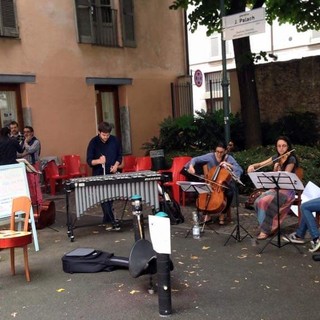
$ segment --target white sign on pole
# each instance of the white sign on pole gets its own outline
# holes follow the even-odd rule
[[[223,31],[223,40],[231,40],[265,32],[265,8],[259,8],[249,11],[243,12],[236,14],[223,17],[222,21]]]

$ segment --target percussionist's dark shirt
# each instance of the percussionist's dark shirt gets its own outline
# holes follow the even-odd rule
[[[17,152],[22,153],[23,152],[23,148],[19,145],[19,142],[15,139],[11,138],[1,137],[0,140],[0,165],[4,165],[13,164],[17,163],[16,158],[17,160]]]

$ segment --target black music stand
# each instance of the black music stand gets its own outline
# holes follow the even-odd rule
[[[277,212],[278,224],[277,231],[274,236],[270,238],[270,239],[261,250],[259,253],[262,253],[269,243],[280,248],[288,244],[292,243],[299,253],[301,253],[300,249],[284,234],[281,232],[280,219],[279,191],[280,189],[291,190],[303,190],[304,186],[297,176],[293,173],[284,171],[279,171],[277,172],[252,172],[248,174],[254,184],[256,188],[275,189],[277,194]],[[281,244],[281,235],[289,241],[283,244]],[[272,240],[277,236],[277,241],[275,244]]]
[[[248,236],[252,238],[250,239],[253,239],[253,236],[240,224],[239,211],[239,198],[238,183],[243,184],[237,177],[236,179],[232,179],[235,181],[235,185],[234,189],[235,191],[236,209],[236,213],[237,221],[236,225],[228,238],[224,245],[226,245],[232,237],[233,238],[238,242],[240,242],[243,240]],[[241,237],[240,229],[242,229],[245,233],[245,235]]]
[[[197,194],[198,195],[204,193],[209,193],[213,192],[211,188],[210,184],[205,183],[201,182],[178,181],[177,181],[176,183],[179,185],[184,192],[196,192]],[[186,239],[190,233],[192,231],[193,225],[188,231],[185,237]],[[204,226],[206,224],[204,224],[201,231],[203,232]],[[199,215],[199,212],[197,208],[197,215]],[[214,231],[218,234],[218,233],[216,230],[212,229]]]

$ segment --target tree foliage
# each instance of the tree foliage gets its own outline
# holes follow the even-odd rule
[[[245,138],[247,147],[253,147],[261,144],[261,132],[259,106],[255,77],[254,67],[254,63],[267,57],[260,54],[255,54],[251,52],[249,37],[233,40],[234,53],[235,57],[241,104],[241,114],[245,129]],[[225,15],[230,15],[246,11],[248,9],[256,9],[264,6],[266,9],[266,18],[269,23],[276,19],[280,24],[287,23],[295,25],[298,31],[305,31],[309,29],[320,30],[320,0],[224,0],[224,9]],[[188,21],[190,29],[193,33],[199,25],[206,26],[208,36],[215,32],[220,32],[222,27],[221,16],[220,0],[174,0],[169,9],[177,9],[181,8],[187,10],[191,5],[192,11],[188,13]]]
[[[265,5],[266,11],[266,18],[269,23],[277,19],[280,24],[289,23],[296,26],[298,31],[316,30],[320,30],[320,0],[258,0],[254,1],[250,0],[224,0],[225,8],[225,14],[229,15],[245,11],[246,8],[253,9],[259,8]],[[175,9],[182,8],[186,10],[191,6],[195,9],[187,15],[190,25],[190,30],[195,31],[199,25],[207,26],[207,35],[210,35],[214,32],[220,32],[221,30],[220,0],[175,0],[169,9]],[[243,7],[243,10],[239,11],[239,7]]]

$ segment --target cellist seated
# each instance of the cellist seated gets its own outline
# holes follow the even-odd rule
[[[204,213],[204,221],[208,221],[212,219],[209,215],[217,213],[219,215],[219,224],[222,225],[225,223],[225,216],[231,218],[230,209],[234,192],[234,184],[232,176],[240,177],[243,172],[242,168],[232,156],[228,154],[226,146],[223,142],[219,142],[213,152],[192,158],[185,166],[184,170],[189,180],[193,180],[195,172],[195,166],[200,164],[207,165],[208,171],[204,178],[205,182],[210,184],[213,191],[211,194],[200,194],[197,201],[197,208]]]

